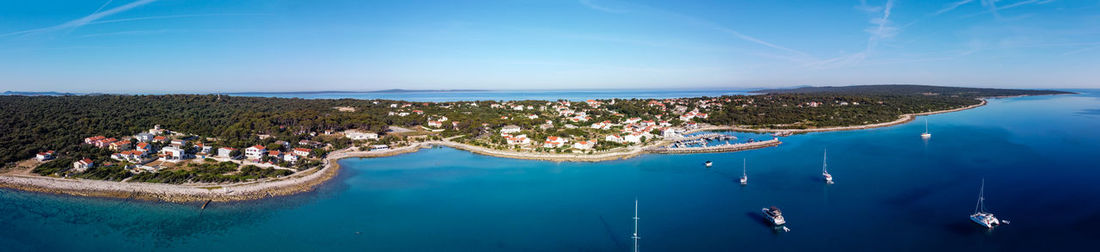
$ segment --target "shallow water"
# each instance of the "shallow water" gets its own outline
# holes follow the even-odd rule
[[[1100,96],[1096,90],[1080,95],[1029,97],[992,100],[989,105],[966,111],[928,116],[903,125],[859,131],[817,133],[785,137],[779,147],[732,153],[677,155],[644,155],[633,159],[594,163],[551,162],[488,157],[445,147],[392,157],[369,159],[344,159],[341,174],[315,192],[289,197],[229,204],[213,203],[203,212],[197,204],[177,204],[82,198],[0,190],[0,243],[5,251],[135,250],[205,251],[252,250],[348,250],[491,251],[630,250],[634,198],[640,200],[640,247],[649,251],[820,250],[928,251],[932,250],[1037,251],[1078,248],[1088,250],[1100,236],[1100,169],[1100,115],[1088,111],[1100,110]],[[988,209],[1013,223],[987,232],[969,222],[981,181],[985,177]],[[758,209],[773,205],[783,209],[791,232],[779,233],[764,225]],[[822,150],[829,149],[829,169],[837,184],[825,185],[820,178]],[[742,158],[748,158],[749,185],[738,185]],[[933,137],[927,141],[919,139],[927,117]],[[701,164],[708,159],[716,163],[709,170]]]

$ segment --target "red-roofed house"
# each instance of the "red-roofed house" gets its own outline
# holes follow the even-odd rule
[[[544,143],[543,147],[548,148],[557,148],[565,145],[568,141],[565,139],[560,137],[554,136],[549,136],[551,137],[547,137],[546,141]]]
[[[308,157],[310,154],[312,150],[307,148],[294,148],[293,151],[294,154],[300,156],[304,157]]]
[[[54,158],[54,151],[50,150],[51,151],[41,152],[36,155],[36,159],[39,161],[44,161],[49,160]]]
[[[262,145],[257,145],[246,148],[245,153],[245,155],[251,159],[255,159],[257,160],[261,158],[267,151],[266,147]]]

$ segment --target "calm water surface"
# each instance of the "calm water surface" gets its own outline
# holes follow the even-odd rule
[[[342,250],[401,251],[629,251],[634,198],[640,200],[640,248],[649,251],[806,251],[920,251],[951,250],[1006,251],[1093,250],[1100,235],[1100,123],[1100,92],[1085,90],[1086,94],[992,100],[988,106],[961,112],[929,116],[909,124],[869,130],[810,134],[783,138],[782,146],[745,152],[689,155],[646,155],[633,159],[596,163],[563,163],[495,158],[442,147],[388,158],[343,160],[341,175],[315,192],[290,197],[231,204],[214,203],[203,212],[194,204],[173,204],[70,197],[0,190],[0,251],[133,250],[210,251],[250,250],[293,251]],[[986,232],[969,222],[981,178],[986,178],[988,208],[1013,223]],[[783,208],[791,232],[779,233],[763,224],[758,209],[773,205]],[[829,166],[837,184],[825,186],[820,179],[822,150],[829,149]],[[742,158],[748,158],[749,185],[743,187],[738,184]],[[919,138],[927,117],[933,136],[928,142]],[[703,168],[705,160],[715,160],[714,168]]]

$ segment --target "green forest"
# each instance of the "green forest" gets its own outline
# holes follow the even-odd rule
[[[530,128],[549,118],[529,120],[502,119],[501,115],[516,117],[515,111],[490,107],[495,101],[429,103],[379,100],[270,98],[218,95],[68,95],[64,96],[0,96],[0,161],[9,167],[18,161],[33,158],[36,152],[56,149],[59,158],[55,164],[42,169],[62,169],[76,159],[84,157],[104,159],[110,152],[81,145],[83,138],[99,135],[112,136],[128,136],[147,130],[155,125],[198,136],[218,138],[213,144],[215,148],[224,146],[241,148],[257,144],[270,144],[277,140],[296,142],[303,139],[311,139],[310,133],[331,130],[360,129],[373,132],[382,132],[390,125],[409,127],[423,126],[430,115],[445,115],[458,124],[443,135],[475,135],[494,131],[503,125],[515,124]],[[924,86],[895,85],[828,88],[808,88],[785,90],[762,90],[761,94],[745,96],[722,96],[723,106],[704,110],[710,114],[709,118],[695,120],[716,125],[742,125],[796,127],[815,127],[851,125],[891,121],[901,114],[956,108],[980,103],[974,98],[996,96],[1056,94],[1065,92],[1033,90],[976,89]],[[669,113],[646,105],[651,99],[619,99],[613,104],[605,107],[628,117],[652,118],[656,115]],[[387,114],[395,110],[392,104],[403,104],[402,109],[418,109],[425,113],[400,117]],[[124,176],[116,171],[98,171],[101,178],[118,179]],[[149,181],[179,181],[167,175],[139,178]],[[515,101],[516,104],[545,105],[548,101]],[[685,98],[690,109],[694,109],[693,101],[715,97]],[[801,106],[812,101],[825,102],[826,106],[812,107]],[[328,139],[336,147],[346,146],[351,142]],[[593,112],[594,122],[611,116]],[[333,107],[353,107],[356,111],[346,112],[338,111]],[[273,138],[259,139],[256,134],[269,134]],[[842,102],[859,105],[837,106]]]

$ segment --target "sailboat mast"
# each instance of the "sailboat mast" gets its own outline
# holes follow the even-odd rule
[[[982,204],[984,200],[984,179],[983,177],[982,182],[980,189],[978,200],[976,204],[975,211],[975,213],[979,213],[983,211],[984,211]]]
[[[926,124],[926,129],[925,133],[928,133],[928,123],[927,119],[925,120]]]
[[[638,235],[638,219],[639,221],[638,212],[638,201],[636,198],[635,203],[635,216],[633,217],[634,223],[634,232],[632,236],[632,237],[634,243],[634,247],[633,251],[638,252],[638,239],[641,239]]]
[[[743,177],[747,176],[747,159],[743,159]]]
[[[827,173],[827,150],[826,148],[823,157],[823,173]]]

